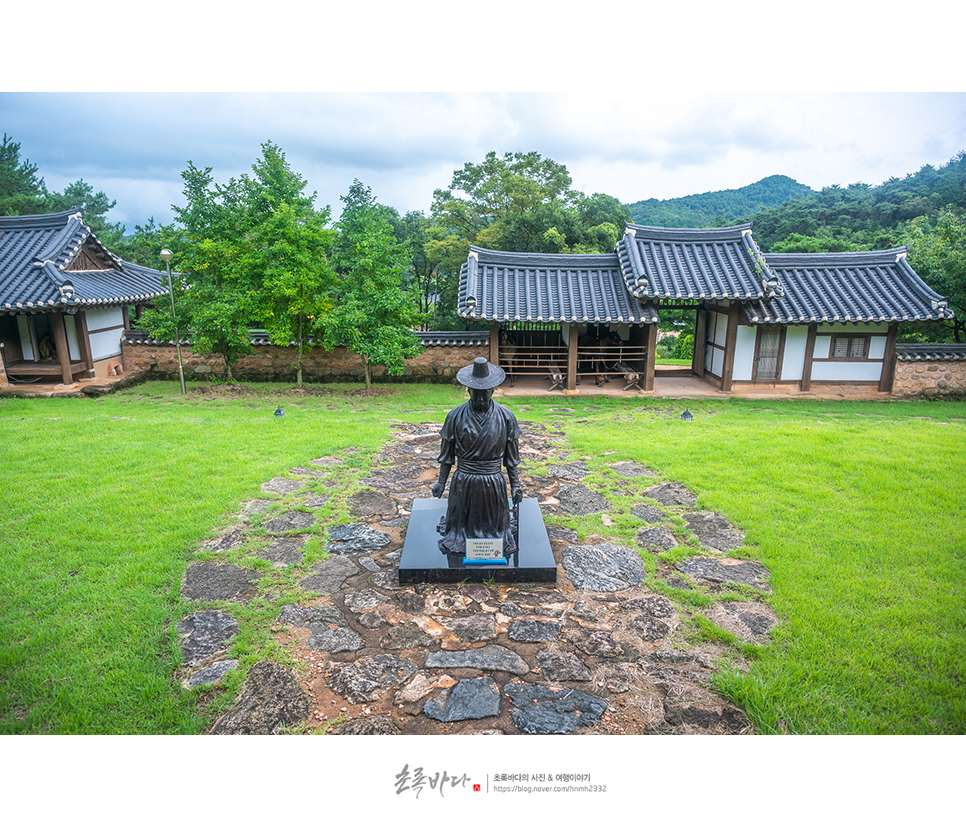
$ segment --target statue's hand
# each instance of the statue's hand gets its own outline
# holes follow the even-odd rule
[[[512,500],[514,504],[519,504],[523,499],[523,492],[521,487],[517,486],[512,491]]]
[[[438,482],[433,485],[431,492],[434,498],[440,498],[445,490],[445,484]]]

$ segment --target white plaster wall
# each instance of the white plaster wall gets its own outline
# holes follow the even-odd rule
[[[885,349],[887,340],[887,336],[873,336],[870,338],[869,351],[869,359],[883,360],[885,354]]]
[[[733,381],[750,381],[752,377],[757,330],[757,327],[738,325],[737,332],[733,377]]]
[[[808,326],[791,326],[786,329],[786,334],[781,379],[785,381],[798,381],[802,379],[804,368],[808,330]]]
[[[66,315],[62,318],[64,319],[65,327],[69,349],[69,353],[71,361],[77,361],[81,359],[77,336],[75,317],[71,315]]]
[[[837,361],[835,362],[817,362],[812,365],[812,382],[835,381],[879,381],[882,371],[882,362],[851,362]]]
[[[728,319],[728,315],[719,313],[715,313],[715,336],[714,341],[719,345],[724,346],[726,343]]]
[[[96,361],[116,356],[121,353],[121,346],[120,342],[124,324],[122,308],[108,308],[88,311],[87,316],[87,322],[90,339],[93,360]],[[101,330],[105,328],[113,328],[104,332],[96,333],[90,331]]]
[[[108,308],[106,309],[96,309],[87,311],[86,317],[89,331],[112,327],[123,327],[124,322],[123,317],[123,313],[121,308]]]
[[[719,377],[723,376],[723,368],[725,352],[724,350],[717,348],[713,348],[712,365],[711,367],[712,373]]]

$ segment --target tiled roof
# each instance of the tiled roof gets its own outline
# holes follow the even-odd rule
[[[896,356],[901,361],[937,361],[941,360],[956,361],[966,361],[966,344],[896,344]]]
[[[162,272],[122,261],[106,250],[82,221],[79,208],[59,213],[29,216],[0,217],[0,311],[15,310],[61,309],[131,303],[155,297],[164,292],[164,277]],[[86,242],[94,246],[105,263],[112,264],[112,268],[80,271],[66,269]]]
[[[780,295],[781,291],[777,278],[770,270],[751,234],[750,224],[708,229],[685,229],[650,227],[627,224],[624,237],[617,243],[617,252],[628,291],[639,298],[667,300],[696,299],[750,299]]]
[[[844,253],[820,253],[768,254],[764,257],[778,277],[785,292],[782,298],[746,302],[744,306],[749,319],[753,323],[864,322],[935,320],[952,318],[954,314],[948,307],[945,299],[929,288],[905,260],[906,247],[888,250]]]
[[[469,258],[461,270],[458,309],[459,315],[466,318],[500,322],[524,321],[539,322],[610,322],[629,323],[658,322],[658,314],[654,306],[629,294],[624,283],[616,254],[595,255],[506,253],[471,246]]]

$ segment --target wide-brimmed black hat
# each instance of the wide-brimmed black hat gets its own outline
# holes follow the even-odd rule
[[[474,360],[473,364],[465,367],[456,373],[457,381],[469,388],[480,390],[496,388],[505,380],[506,374],[500,367],[492,364],[482,357],[478,357]]]

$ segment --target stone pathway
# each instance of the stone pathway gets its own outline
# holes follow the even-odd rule
[[[596,491],[584,483],[592,469],[586,460],[565,461],[562,432],[523,421],[524,494],[539,498],[559,569],[557,586],[462,585],[399,587],[396,574],[411,500],[428,496],[436,475],[440,424],[399,423],[360,489],[340,458],[320,458],[262,485],[264,496],[243,506],[233,527],[201,545],[199,559],[186,570],[181,596],[195,602],[198,610],[179,625],[183,654],[182,678],[185,686],[216,686],[239,662],[228,657],[240,626],[226,608],[271,603],[258,590],[264,576],[289,578],[303,599],[283,606],[271,629],[292,665],[261,661],[250,668],[236,704],[215,723],[213,733],[270,733],[285,727],[350,734],[642,734],[744,733],[750,728],[745,715],[710,689],[710,677],[725,652],[740,667],[741,659],[721,643],[700,642],[693,612],[646,586],[699,591],[711,599],[727,588],[727,599],[699,610],[706,619],[745,642],[764,643],[777,618],[766,604],[768,575],[761,564],[727,555],[743,543],[743,535],[721,516],[696,509],[697,497],[681,484],[668,482],[639,462],[598,459],[593,466],[610,468],[612,490]],[[606,535],[618,520],[632,519],[637,528],[636,549]],[[600,531],[581,542],[567,520],[594,516]],[[304,566],[306,552],[314,543],[330,555]],[[614,508],[615,496],[632,496],[629,514]],[[352,523],[324,525],[323,521],[347,512]],[[689,558],[661,557],[683,543]],[[649,576],[643,552],[653,553],[654,576]],[[251,570],[252,556],[269,570]]]

